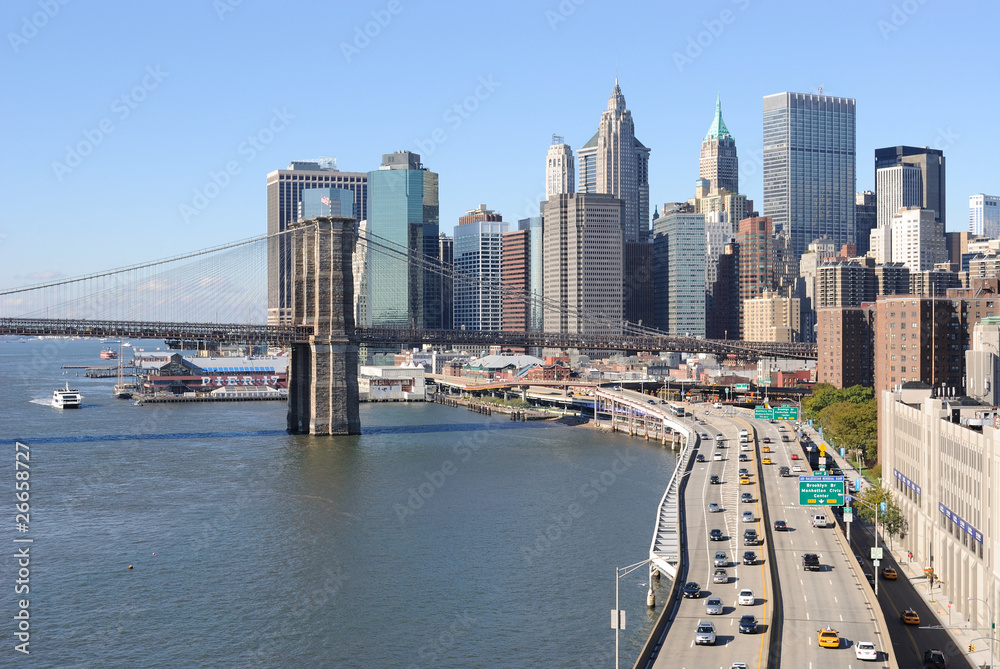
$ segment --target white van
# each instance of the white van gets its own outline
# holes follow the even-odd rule
[[[814,514],[812,517],[812,527],[826,528],[828,525],[827,515],[823,514]]]
[[[713,458],[713,460],[718,461],[722,461],[723,457],[721,452],[715,452]]]

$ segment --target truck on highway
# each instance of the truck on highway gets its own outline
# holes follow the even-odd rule
[[[739,439],[740,443],[747,443],[750,441],[749,430],[744,429],[739,432]]]

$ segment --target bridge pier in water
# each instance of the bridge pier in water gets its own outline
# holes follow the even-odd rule
[[[291,433],[319,435],[348,435],[361,433],[357,379],[358,369],[358,347],[354,332],[352,256],[355,219],[346,217],[321,217],[295,223],[289,227],[297,228],[292,235],[292,319],[293,325],[313,327],[313,334],[306,340],[292,343],[289,380],[287,431]]]

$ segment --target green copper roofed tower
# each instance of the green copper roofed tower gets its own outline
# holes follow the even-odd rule
[[[737,152],[734,139],[722,118],[721,105],[721,99],[717,97],[715,116],[707,134],[703,140],[701,151],[699,169],[699,178],[709,181],[709,193],[716,194],[723,189],[732,193],[739,193],[738,176],[738,163]]]
[[[704,140],[716,140],[720,138],[728,138],[733,139],[722,117],[721,106],[721,98],[717,96],[716,110],[713,122]]]

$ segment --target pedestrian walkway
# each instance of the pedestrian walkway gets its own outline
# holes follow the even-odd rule
[[[948,631],[954,642],[958,653],[963,654],[975,667],[989,667],[990,659],[989,640],[983,636],[989,636],[989,632],[984,630],[972,630],[968,614],[961,602],[952,602],[943,590],[941,582],[935,581],[932,588],[923,570],[929,566],[919,562],[906,551],[892,549],[879,537],[885,552],[889,553],[899,566],[903,575],[912,582],[915,591],[935,613],[940,624],[949,628]],[[832,456],[847,478],[852,479],[863,478],[858,470],[840,456],[839,451],[835,449],[819,436],[818,432],[803,423],[801,431],[815,443],[823,443],[827,445],[826,452]],[[863,487],[871,485],[864,479]],[[970,645],[974,647],[975,651],[969,652]],[[1000,658],[1000,653],[996,653],[994,659]]]

